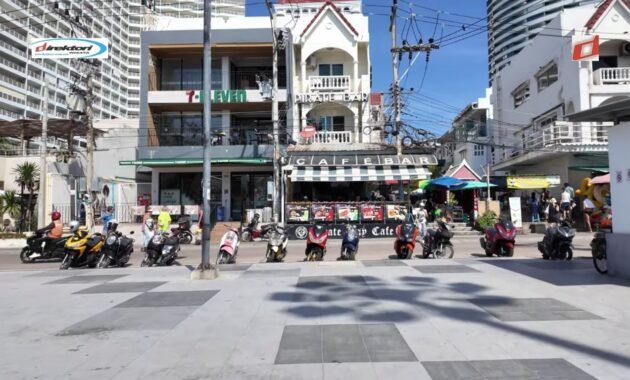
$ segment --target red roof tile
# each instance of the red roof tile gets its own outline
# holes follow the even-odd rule
[[[358,36],[358,33],[352,25],[343,14],[335,4],[333,4],[331,0],[328,0],[320,9],[309,23],[299,37],[303,37],[308,30],[315,22],[318,18],[324,11],[326,7],[331,7],[348,27],[354,34]],[[300,1],[303,2],[310,2],[308,1]],[[290,1],[296,1],[292,0]]]
[[[585,26],[588,29],[593,29],[597,23],[610,6],[614,4],[618,0],[606,0],[598,6],[597,9],[587,22]],[[630,8],[630,0],[621,0],[626,6],[626,7]]]

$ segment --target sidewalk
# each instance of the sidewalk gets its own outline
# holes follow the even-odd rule
[[[222,268],[219,280],[208,282],[190,282],[188,267],[0,273],[0,286],[11,291],[0,292],[4,312],[0,338],[6,347],[0,359],[0,378],[127,379],[440,379],[530,378],[539,379],[626,379],[630,369],[630,304],[624,302],[630,294],[629,284],[596,274],[590,261],[546,262],[539,260],[482,260],[460,259],[453,261],[377,261],[239,265]]]

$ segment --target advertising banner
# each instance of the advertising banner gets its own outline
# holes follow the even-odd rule
[[[316,221],[326,222],[330,222],[334,221],[335,215],[335,208],[333,205],[319,204],[313,204],[311,209],[312,209],[313,220]]]
[[[342,221],[359,221],[359,211],[357,205],[347,204],[336,204],[337,212],[337,220]]]
[[[199,206],[197,205],[185,205],[184,208],[184,214],[187,215],[198,215],[199,213]]]
[[[104,59],[108,58],[109,48],[109,40],[102,38],[37,38],[31,40],[30,47],[32,59],[71,59],[75,58],[80,59]]]
[[[508,189],[545,189],[553,187],[560,185],[560,176],[508,176],[506,181]]]
[[[296,205],[287,205],[286,210],[286,217],[287,221],[291,223],[300,222],[304,223],[305,222],[309,222],[310,218],[310,210],[308,206]]]
[[[405,206],[401,205],[387,205],[386,208],[387,221],[401,221],[399,222],[405,221],[407,213],[406,210]]]
[[[356,224],[357,230],[361,239],[380,238],[394,238],[396,228],[399,223],[389,223],[385,224],[372,225],[368,224]],[[309,225],[290,225],[286,227],[290,240],[305,240],[307,236]],[[325,226],[327,228],[330,239],[341,239],[346,228],[345,224],[329,224]]]
[[[521,199],[520,197],[509,197],[509,203],[511,220],[513,224],[516,228],[523,228],[522,222]]]
[[[383,206],[379,205],[361,205],[361,220],[365,221],[369,221],[382,222],[384,219],[384,213]]]

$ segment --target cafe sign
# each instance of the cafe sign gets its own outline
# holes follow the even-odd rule
[[[306,103],[312,103],[335,102],[362,102],[364,103],[368,101],[369,97],[369,93],[352,93],[347,92],[343,93],[302,93],[296,94],[295,99],[295,104]]]
[[[247,103],[247,90],[213,90],[211,93],[211,99],[212,103]],[[188,99],[188,103],[203,103],[205,97],[203,91],[198,91],[190,90],[185,92]]]
[[[316,166],[320,167],[339,166],[364,166],[387,165],[403,165],[426,166],[437,165],[437,158],[433,155],[297,155],[289,158],[289,165],[298,166]]]

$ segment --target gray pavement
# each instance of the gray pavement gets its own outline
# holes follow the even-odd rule
[[[93,270],[0,271],[2,315],[0,365],[0,379],[355,379],[627,379],[630,372],[630,324],[629,283],[596,274],[590,260],[579,258],[569,262],[551,262],[533,258],[485,259],[462,249],[456,260],[388,260],[384,252],[364,251],[380,260],[311,263],[291,262],[277,264],[241,263],[221,268],[219,280],[190,282],[190,270],[187,266]]]

